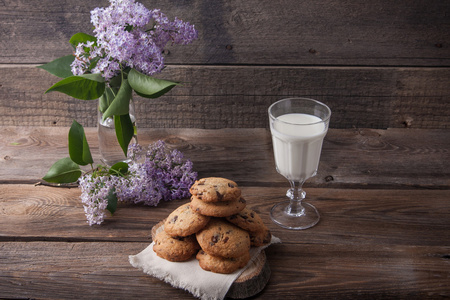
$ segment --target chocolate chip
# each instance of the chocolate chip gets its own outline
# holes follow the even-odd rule
[[[213,235],[211,238],[211,243],[212,241],[213,245],[218,242],[219,238],[219,236],[217,235]]]
[[[229,239],[229,237],[225,237],[223,241],[223,243],[226,243]]]
[[[222,200],[223,199],[223,195],[218,191],[216,191],[216,193],[218,200]]]
[[[177,221],[178,217],[178,215],[175,215],[170,222],[171,223],[175,223]]]
[[[233,184],[229,183],[228,182],[228,186],[231,188],[235,188],[235,186]]]

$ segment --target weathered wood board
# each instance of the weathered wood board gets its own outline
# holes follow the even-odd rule
[[[153,128],[263,128],[267,126],[267,107],[276,100],[291,96],[304,96],[318,99],[330,105],[333,111],[331,128],[450,128],[450,122],[450,45],[450,2],[437,0],[390,1],[378,0],[368,2],[325,0],[309,2],[291,0],[281,1],[211,1],[203,0],[143,1],[150,8],[160,8],[172,18],[176,16],[197,25],[200,39],[187,46],[171,46],[166,49],[168,68],[159,76],[185,83],[159,99],[150,101],[136,97],[139,126]],[[95,126],[96,114],[95,102],[82,103],[59,93],[43,94],[58,79],[33,67],[70,53],[69,37],[80,31],[91,33],[89,11],[95,7],[108,5],[108,1],[44,1],[3,1],[0,10],[0,125],[49,126],[69,126],[74,118],[86,126]]]
[[[448,276],[448,256],[450,249],[448,234],[448,191],[427,190],[415,191],[394,190],[310,189],[308,193],[322,215],[322,220],[313,230],[295,231],[284,230],[271,223],[268,214],[270,207],[283,192],[278,188],[269,188],[253,187],[242,190],[245,195],[265,195],[263,199],[249,197],[253,208],[257,210],[274,235],[282,238],[282,244],[271,245],[266,251],[272,276],[260,297],[280,297],[293,300],[301,296],[319,297],[325,295],[340,298],[358,297],[369,298],[402,298],[411,293],[418,299],[430,296],[448,296],[449,288],[443,284]],[[151,295],[162,295],[174,298],[189,298],[189,295],[135,269],[128,262],[128,255],[136,254],[143,250],[151,241],[150,237],[151,227],[180,204],[176,202],[165,203],[160,207],[122,207],[102,226],[90,227],[83,222],[83,210],[72,190],[24,185],[2,185],[0,196],[0,248],[2,255],[0,262],[0,298],[68,298],[75,293],[81,298],[94,299],[142,298]],[[18,198],[10,197],[14,190],[19,192]],[[30,189],[40,190],[31,198]],[[46,203],[42,201],[45,197],[42,192],[46,193],[49,199]]]
[[[417,299],[449,297],[449,208],[450,48],[450,1],[435,0],[365,1],[334,0],[300,1],[292,0],[274,1],[140,0],[150,8],[160,8],[172,18],[176,16],[195,25],[199,32],[199,40],[188,46],[170,46],[165,49],[167,67],[160,77],[184,82],[162,98],[149,101],[135,96],[140,142],[146,144],[161,138],[171,147],[179,149],[192,160],[200,176],[222,176],[237,180],[250,205],[283,243],[269,247],[266,252],[272,275],[266,287],[255,299],[335,298],[340,299]],[[71,52],[69,37],[80,31],[91,33],[89,10],[108,5],[108,0],[14,1],[0,1],[0,192],[0,299],[63,299],[77,297],[85,299],[114,299],[145,298],[192,299],[191,295],[144,274],[129,264],[127,255],[139,253],[151,242],[151,227],[188,199],[161,203],[157,208],[120,204],[118,211],[101,226],[88,227],[80,200],[80,190],[35,185],[54,161],[67,155],[67,131],[74,118],[84,125],[96,160],[96,101],[82,102],[58,93],[43,94],[58,79],[35,67]],[[318,208],[322,219],[314,229],[300,232],[281,229],[270,221],[269,212],[272,205],[285,197],[287,181],[275,171],[268,127],[267,108],[273,101],[289,96],[307,96],[329,104],[333,112],[330,130],[325,140],[318,175],[305,185],[308,200]]]
[[[290,244],[290,240],[298,240],[300,236],[312,243],[353,245],[359,243],[370,244],[381,247],[388,247],[391,243],[416,246],[431,245],[436,246],[448,244],[450,240],[441,238],[448,235],[449,190],[348,189],[306,188],[307,200],[316,206],[320,213],[322,221],[312,230],[298,231],[285,230],[277,226],[270,220],[269,213],[272,206],[276,203],[285,200],[286,187],[242,187],[242,193],[246,197],[249,207],[256,211],[271,230],[274,236],[286,238],[282,243]],[[1,184],[0,189],[0,241],[46,241],[61,242],[65,241],[78,242],[105,241],[150,242],[152,227],[168,216],[177,207],[189,201],[189,199],[161,203],[156,207],[120,204],[114,216],[108,216],[102,226],[88,226],[80,198],[81,191],[77,188],[71,189],[40,186],[29,184]],[[352,239],[346,239],[350,232]]]
[[[344,187],[375,188],[387,186],[398,188],[447,188],[450,184],[450,162],[449,158],[450,144],[450,132],[446,130],[402,129],[375,130],[371,129],[330,129],[324,141],[318,175],[308,180],[305,186],[337,188]],[[194,163],[194,168],[201,177],[210,176],[218,176],[232,178],[242,185],[251,184],[287,187],[287,181],[275,171],[270,133],[267,129],[226,129],[214,130],[192,129],[138,129],[138,141],[143,147],[158,140],[164,140],[169,147],[178,149]],[[55,160],[68,156],[67,141],[68,128],[63,127],[47,128],[25,127],[0,127],[0,183],[35,183],[41,180]],[[86,128],[87,138],[96,163],[100,164],[96,128]],[[243,170],[247,171],[243,177]],[[225,146],[228,140],[230,144]]]
[[[394,245],[379,247],[375,245],[345,244],[286,243],[272,246],[266,250],[272,272],[272,276],[267,286],[256,299],[281,298],[291,300],[301,297],[321,298],[325,295],[334,298],[343,298],[386,299],[405,298],[416,299],[448,297],[450,289],[443,284],[448,273],[448,259],[441,257],[450,251],[450,246],[424,246]],[[0,284],[0,297],[7,299],[66,299],[75,296],[85,299],[114,299],[147,298],[151,295],[156,297],[167,297],[173,299],[193,299],[191,294],[175,288],[132,267],[128,261],[128,255],[138,253],[149,244],[143,243],[93,242],[89,243],[39,242],[9,242],[0,244],[0,248],[2,252]],[[407,257],[420,257],[420,263],[407,259]],[[414,284],[418,281],[422,282],[419,287]]]
[[[145,130],[142,141],[146,143],[159,139],[165,140],[170,147],[181,149],[198,166],[199,176],[224,176],[238,181],[249,207],[257,211],[274,236],[279,237],[283,243],[272,245],[264,251],[272,273],[268,284],[254,299],[334,298],[339,299],[438,299],[450,296],[449,277],[450,240],[449,235],[450,218],[449,159],[448,130],[402,129],[332,129],[326,137],[319,175],[305,187],[307,198],[320,212],[321,220],[315,227],[304,231],[285,230],[271,222],[269,212],[273,204],[285,199],[287,183],[274,169],[269,135],[266,129],[232,129],[208,130],[188,128]],[[112,299],[147,298],[192,299],[191,294],[175,288],[132,267],[127,256],[139,253],[151,242],[151,228],[188,199],[160,203],[157,207],[121,204],[113,217],[108,216],[102,226],[87,226],[78,188],[60,188],[33,184],[56,158],[67,155],[67,128],[17,127],[0,127],[0,299],[66,299],[76,297],[84,299]],[[95,128],[87,128],[87,134],[95,152]]]
[[[406,0],[396,1],[382,0],[366,1],[330,0],[308,1],[286,0],[281,1],[257,0],[242,1],[236,0],[216,1],[200,0],[188,1],[140,0],[149,8],[159,8],[171,18],[178,17],[195,25],[199,32],[199,40],[188,46],[173,46],[169,48],[168,62],[174,64],[195,64],[292,65],[413,66],[450,66],[450,21],[448,17],[450,6],[449,1],[433,0]],[[9,1],[2,1],[0,24],[1,28],[0,63],[40,63],[49,61],[66,54],[72,49],[68,42],[71,36],[78,32],[93,33],[89,13],[93,8],[108,6],[107,0],[53,1],[49,0],[33,1]]]
[[[268,128],[267,110],[271,103],[286,97],[299,96],[310,97],[324,102],[332,108],[331,128],[450,128],[450,68],[378,68],[356,67],[228,67],[174,66],[166,68],[164,75],[172,80],[184,82],[183,86],[178,86],[166,95],[157,99],[146,99],[135,97],[138,126],[142,128],[203,128],[207,129],[230,128]],[[89,101],[78,100],[56,92],[43,95],[51,85],[57,82],[58,78],[32,66],[13,66],[0,72],[0,112],[2,116],[0,125],[41,126],[70,126],[74,118],[85,126],[96,127],[97,117],[97,100]]]

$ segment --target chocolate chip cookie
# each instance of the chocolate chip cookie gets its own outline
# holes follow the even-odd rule
[[[231,258],[235,258],[245,254],[250,248],[250,238],[248,232],[230,223],[223,219],[217,218],[212,218],[205,228],[196,233],[197,240],[203,250],[210,255]]]
[[[191,203],[187,203],[182,205],[176,209],[169,215],[164,224],[164,229],[170,236],[175,237],[183,237],[191,235],[197,232],[206,226],[210,219],[209,216],[202,215],[198,213],[191,209]]]
[[[237,200],[231,201],[224,201],[211,203],[203,201],[196,196],[191,196],[191,209],[196,212],[206,216],[219,217],[225,217],[230,216],[237,213],[245,208],[247,202],[242,197]]]
[[[250,259],[250,254],[248,252],[236,258],[228,258],[213,256],[207,253],[202,250],[200,250],[196,256],[197,259],[201,268],[207,271],[210,271],[216,273],[229,274],[241,268],[245,267]]]
[[[200,248],[198,243],[194,235],[183,237],[174,238],[169,235],[163,230],[156,235],[154,240],[153,251],[160,257],[173,262],[179,262],[188,260],[196,254]]]
[[[251,246],[255,247],[259,247],[267,244],[270,243],[272,235],[271,234],[270,230],[267,228],[260,231],[254,232],[249,232],[251,244]]]
[[[247,207],[243,209],[243,210],[236,214],[226,217],[227,220],[232,223],[247,231],[254,232],[265,230],[266,228],[261,218],[256,212],[251,209]]]
[[[237,184],[233,181],[225,178],[217,177],[210,177],[204,178],[198,180],[191,186],[190,191],[191,194],[196,196],[200,199],[205,202],[233,201],[239,199],[241,191]]]

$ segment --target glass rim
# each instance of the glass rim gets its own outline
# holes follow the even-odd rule
[[[331,109],[325,104],[317,100],[311,98],[299,97],[290,97],[292,98],[287,98],[281,99],[273,103],[269,106],[268,111],[270,118],[279,122],[291,125],[311,125],[328,122],[331,116]],[[321,119],[320,121],[308,123],[297,123],[280,120],[279,118],[274,116],[271,111],[273,107],[274,106],[282,102],[283,102],[288,100],[307,100],[315,103],[319,105],[324,107],[327,111],[327,115],[325,119]]]

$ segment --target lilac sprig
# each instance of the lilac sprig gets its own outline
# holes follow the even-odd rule
[[[150,10],[140,3],[130,0],[110,0],[110,6],[103,8],[96,8],[91,11],[91,22],[94,26],[96,42],[81,43],[77,46],[75,54],[76,58],[71,66],[73,75],[81,75],[87,72],[100,73],[108,81],[127,67],[135,69],[142,73],[150,76],[161,71],[164,67],[163,49],[170,42],[177,44],[188,44],[199,37],[194,26],[177,18],[173,22],[158,9]],[[92,68],[92,61],[96,61],[95,66]]]
[[[157,206],[160,201],[169,201],[177,199],[188,198],[190,195],[189,190],[190,186],[194,183],[197,177],[197,173],[193,171],[193,163],[189,160],[185,160],[182,153],[177,150],[169,150],[163,141],[159,141],[154,144],[150,145],[145,149],[138,144],[132,144],[129,148],[129,157],[130,161],[127,176],[112,175],[102,170],[81,176],[79,180],[79,185],[82,191],[81,198],[89,225],[101,224],[107,215],[108,197],[112,191],[120,202]]]
[[[88,224],[91,225],[97,224],[101,224],[107,215],[108,197],[109,192],[116,184],[117,180],[117,176],[100,176],[93,174],[85,174],[79,178],[79,186],[81,189],[81,199],[84,209]]]

